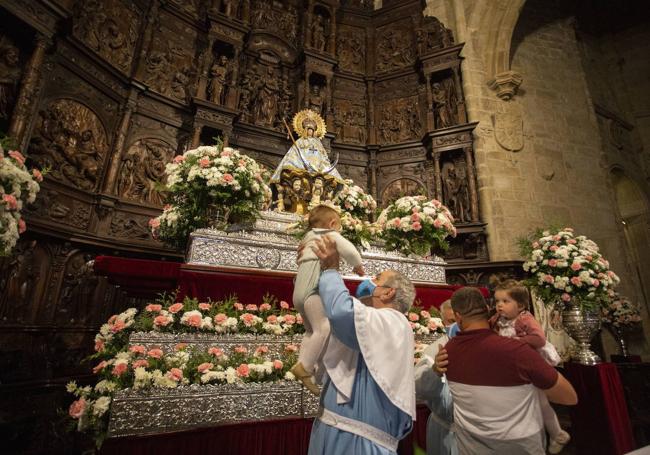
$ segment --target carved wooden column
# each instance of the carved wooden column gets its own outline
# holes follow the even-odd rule
[[[207,100],[208,98],[207,93],[207,89],[208,81],[210,76],[209,73],[213,61],[212,48],[213,50],[214,39],[209,39],[207,48],[204,52],[200,60],[199,65],[199,79],[196,96],[197,98]]]
[[[467,123],[467,118],[466,109],[464,101],[464,97],[462,87],[462,82],[460,76],[460,67],[456,65],[453,69],[454,79],[454,84],[456,88],[456,98],[458,101],[457,105],[458,119],[458,123]]]
[[[336,13],[335,8],[331,8],[330,13],[331,19],[329,40],[328,49],[330,55],[336,56]]]
[[[333,106],[333,98],[332,77],[330,76],[326,78],[326,88],[327,92],[326,97],[326,110],[325,115],[327,128],[331,131],[334,129]]]
[[[35,44],[35,48],[26,65],[19,91],[19,93],[8,130],[8,135],[14,139],[22,150],[25,146],[25,133],[26,127],[33,115],[37,104],[35,98],[39,88],[39,84],[46,48],[50,42],[49,38],[42,35],[38,34]]]
[[[194,149],[198,147],[200,144],[200,137],[203,125],[197,124],[195,124],[193,128],[192,135],[192,137],[190,145],[190,149]]]
[[[226,106],[233,109],[237,109],[237,104],[239,92],[238,84],[238,79],[239,61],[241,53],[241,48],[236,47],[234,51],[234,56],[231,64],[232,64],[231,78],[227,88],[228,92],[227,93]]]
[[[146,22],[143,35],[137,64],[134,73],[134,77],[140,80],[144,78],[146,56],[147,56],[153,40],[154,30],[159,18],[159,0],[152,0],[151,6]]]
[[[426,125],[427,131],[433,131],[435,128],[435,124],[433,108],[433,98],[431,84],[431,74],[425,75],[426,83],[425,82],[426,90],[427,103],[426,116]]]
[[[375,200],[378,200],[377,174],[378,168],[377,149],[379,148],[375,145],[368,147],[369,157],[368,167],[369,171],[368,176],[368,188],[370,193]]]
[[[309,79],[310,79],[311,72],[310,70],[306,68],[305,71],[305,78],[303,94],[303,107],[308,109],[309,105],[310,85]]]
[[[374,100],[374,78],[366,78],[367,97],[368,101],[367,106],[367,129],[368,127],[367,135],[369,144],[377,144],[376,136],[375,119],[374,111],[375,113]]]
[[[428,190],[428,196],[438,199],[436,193],[435,165],[435,163],[431,160],[427,160],[424,162],[425,174],[425,180]]]
[[[311,29],[312,25],[314,4],[314,0],[309,0],[307,8],[307,13],[305,19],[305,23],[304,46],[310,48],[312,47],[312,31]]]
[[[434,169],[435,191],[435,198],[442,201],[442,180],[440,162],[440,152],[433,152],[434,164]]]
[[[132,115],[137,106],[138,91],[132,89],[126,102],[122,107],[121,112],[122,115],[118,129],[116,130],[113,142],[113,151],[108,171],[103,183],[103,192],[109,194],[115,194],[118,173],[124,151],[125,140],[128,134],[130,124]]]
[[[476,174],[474,165],[473,160],[472,151],[472,147],[464,147],[465,157],[467,172],[467,176],[470,196],[471,214],[471,221],[479,221],[479,213],[478,196],[476,180]]]

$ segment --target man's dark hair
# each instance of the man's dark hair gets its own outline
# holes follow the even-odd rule
[[[473,287],[464,287],[454,292],[451,298],[451,303],[453,311],[460,314],[462,317],[467,318],[488,319],[488,310],[485,298],[477,288]]]

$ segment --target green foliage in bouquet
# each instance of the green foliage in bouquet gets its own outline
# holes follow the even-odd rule
[[[166,182],[163,188],[167,204],[159,217],[151,219],[149,223],[155,237],[176,248],[184,248],[190,233],[197,229],[205,228],[220,220],[223,224],[235,222],[240,223],[251,223],[255,221],[261,208],[270,196],[270,190],[265,182],[268,178],[266,170],[251,158],[230,147],[223,147],[220,141],[215,146],[202,146],[175,157],[173,161],[166,166]]]
[[[453,217],[448,209],[437,200],[430,200],[425,196],[406,196],[397,200],[382,211],[377,222],[378,228],[381,230],[386,249],[398,251],[406,255],[412,254],[425,256],[433,252],[445,252],[448,248],[447,236],[456,237],[456,229],[453,224]]]

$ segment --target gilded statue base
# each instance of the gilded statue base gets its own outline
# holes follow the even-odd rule
[[[231,268],[241,271],[261,270],[297,272],[296,255],[299,240],[285,232],[288,226],[299,221],[300,216],[289,213],[264,212],[250,231],[228,232],[216,229],[200,229],[190,234],[186,262],[192,265],[205,265]],[[407,256],[397,252],[388,252],[382,249],[380,245],[372,245],[369,249],[361,253],[365,270],[368,275],[372,276],[386,269],[393,269],[402,273],[414,282],[433,284],[446,284],[444,259],[436,256],[430,258]],[[341,270],[345,278],[360,279],[346,263]]]

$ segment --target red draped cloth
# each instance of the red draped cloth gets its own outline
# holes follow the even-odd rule
[[[566,367],[567,378],[573,385],[578,395],[578,404],[572,408],[572,428],[573,438],[578,454],[607,454],[620,455],[635,449],[635,443],[622,385],[618,370],[615,364],[609,363],[604,363],[593,366],[587,366],[573,363],[569,363]]]

